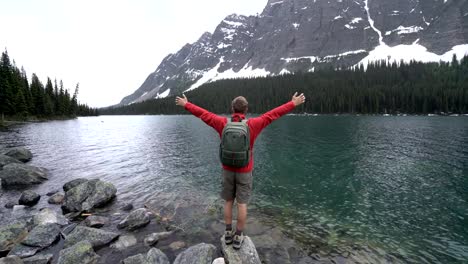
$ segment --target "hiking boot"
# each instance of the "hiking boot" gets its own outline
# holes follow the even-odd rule
[[[233,239],[234,231],[230,230],[226,230],[225,233],[225,241],[226,245],[229,245],[233,243]]]
[[[240,235],[238,235],[236,234],[233,239],[233,248],[238,250],[239,249],[240,249],[244,240],[244,236],[242,232]]]

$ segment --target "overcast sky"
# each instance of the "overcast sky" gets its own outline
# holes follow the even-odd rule
[[[177,52],[184,44],[194,42],[206,31],[212,32],[222,19],[232,13],[251,15],[262,12],[268,0],[82,0],[0,0],[0,49],[7,49],[11,58],[15,60],[19,67],[24,66],[29,77],[35,72],[45,84],[46,77],[62,79],[66,88],[73,92],[77,82],[80,83],[79,101],[94,107],[101,107],[118,103],[123,97],[134,92],[143,82],[149,74],[155,70],[161,61],[167,54]]]

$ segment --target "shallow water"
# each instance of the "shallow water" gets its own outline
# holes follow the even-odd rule
[[[468,117],[455,117],[286,116],[263,131],[255,146],[254,194],[251,206],[255,216],[282,227],[286,233],[304,246],[309,253],[322,255],[366,252],[382,261],[426,263],[463,263],[468,261]],[[0,146],[27,146],[35,154],[31,164],[49,169],[51,177],[47,182],[31,188],[42,195],[53,189],[60,189],[65,182],[78,177],[102,179],[114,183],[118,190],[118,196],[111,208],[118,208],[122,203],[132,202],[137,208],[149,202],[156,204],[168,195],[200,201],[200,204],[221,203],[217,197],[221,183],[221,171],[217,155],[219,140],[215,131],[192,116],[102,116],[15,126],[7,132],[0,132]],[[3,209],[3,203],[19,198],[20,190],[0,190],[0,220],[4,222],[25,213]],[[47,206],[45,197],[37,208]]]

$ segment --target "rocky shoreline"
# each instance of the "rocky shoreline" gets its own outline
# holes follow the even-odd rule
[[[210,234],[210,237],[217,236],[218,243],[204,243],[203,240],[195,244],[182,227],[175,224],[174,219],[170,219],[155,211],[155,207],[149,203],[143,208],[134,209],[132,204],[127,204],[121,208],[121,213],[114,215],[105,215],[106,207],[113,202],[118,192],[113,184],[96,179],[75,179],[64,184],[62,190],[51,191],[44,195],[28,190],[23,191],[17,202],[12,200],[3,206],[11,210],[20,210],[36,206],[40,199],[47,199],[51,207],[41,208],[37,214],[22,217],[5,224],[0,224],[0,264],[7,263],[121,263],[129,264],[145,263],[198,263],[216,264],[227,263],[262,263],[252,239],[246,237],[242,249],[238,251],[224,244],[221,236],[223,228],[220,220],[215,228],[220,230],[217,234]],[[14,148],[1,151],[0,158],[0,171],[1,187],[6,190],[19,187],[23,188],[42,183],[50,177],[46,169],[24,164],[32,159],[32,153],[24,148]],[[316,263],[309,259],[304,258],[304,263]],[[264,259],[264,263],[272,263]],[[160,203],[166,202],[162,198]]]

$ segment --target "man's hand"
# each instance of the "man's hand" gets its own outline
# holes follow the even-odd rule
[[[183,94],[183,98],[177,96],[175,100],[176,105],[180,106],[185,107],[185,106],[188,101],[187,96],[186,98],[185,94]]]
[[[304,103],[305,101],[305,97],[303,93],[301,93],[298,97],[297,93],[298,95],[297,91],[293,96],[291,101],[293,102],[296,107]]]

